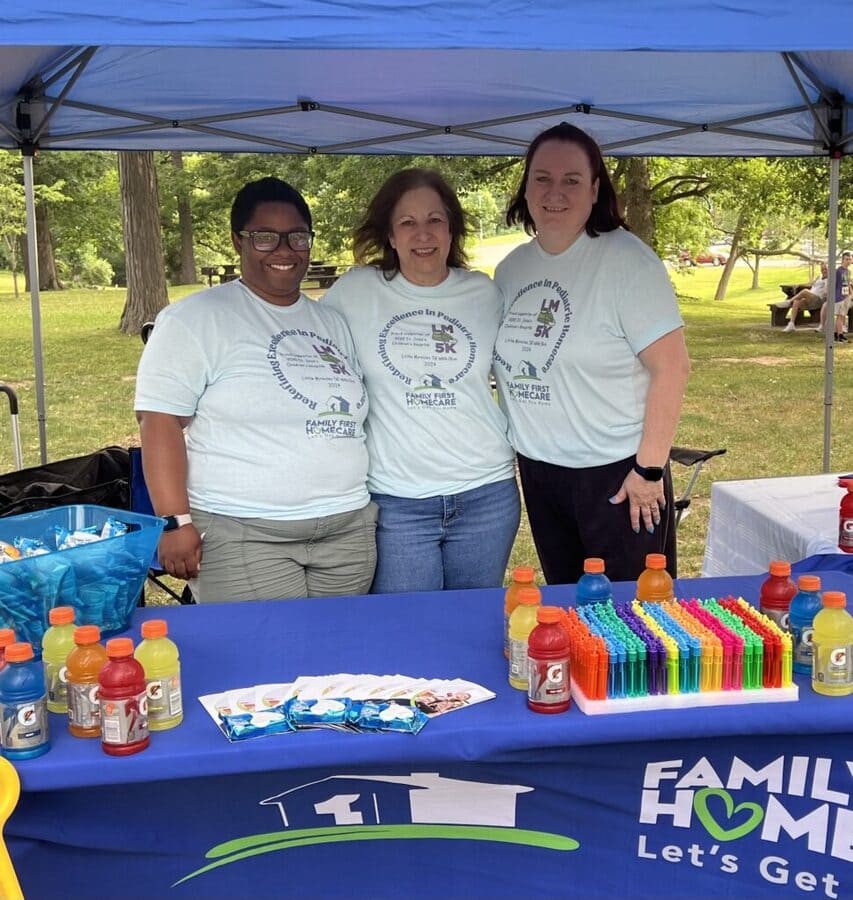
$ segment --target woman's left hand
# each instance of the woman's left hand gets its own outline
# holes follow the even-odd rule
[[[614,504],[622,503],[627,499],[629,503],[629,516],[632,527],[635,533],[640,533],[641,526],[646,528],[649,533],[654,533],[654,527],[661,523],[661,511],[666,505],[662,480],[654,482],[645,480],[637,472],[632,469],[625,478],[620,489],[609,501]]]

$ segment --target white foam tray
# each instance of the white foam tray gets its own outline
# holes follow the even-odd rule
[[[648,711],[652,710],[741,705],[746,704],[798,701],[799,696],[799,688],[796,684],[785,688],[703,692],[683,694],[648,695],[644,697],[589,700],[572,679],[572,699],[579,709],[587,715],[600,715]]]

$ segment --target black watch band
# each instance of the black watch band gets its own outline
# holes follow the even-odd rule
[[[646,468],[635,461],[633,467],[634,471],[638,473],[645,481],[656,482],[662,480],[664,472],[664,468],[651,466]]]
[[[190,514],[179,514],[161,517],[165,520],[164,528],[164,532],[175,530],[185,525],[192,523],[192,519]]]

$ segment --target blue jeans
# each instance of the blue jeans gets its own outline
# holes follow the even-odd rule
[[[491,587],[501,587],[520,518],[520,501],[516,480],[512,478],[453,495],[414,499],[378,494],[371,495],[379,510],[376,538],[377,544],[377,564],[371,593],[395,593]]]

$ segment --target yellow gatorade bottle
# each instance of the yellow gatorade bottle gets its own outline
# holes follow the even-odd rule
[[[512,573],[512,581],[505,593],[504,612],[504,656],[509,658],[509,621],[512,613],[518,605],[518,597],[520,590],[526,587],[535,587],[535,570],[529,566],[517,566]]]
[[[812,686],[814,691],[828,696],[847,696],[853,694],[853,619],[846,609],[846,595],[839,591],[824,591],[822,599],[823,608],[814,618],[812,636],[813,657]]]
[[[49,610],[49,620],[50,626],[44,635],[42,642],[42,656],[45,672],[45,678],[47,693],[47,707],[50,712],[68,713],[68,698],[66,668],[66,662],[69,654],[75,649],[74,626],[75,610],[69,606],[59,606]]]
[[[540,591],[534,587],[524,587],[518,593],[518,605],[512,613],[509,625],[510,650],[509,659],[509,684],[516,689],[528,692],[528,640],[530,634],[537,624],[537,610],[541,603]]]
[[[167,637],[168,631],[167,621],[158,619],[144,622],[141,627],[143,640],[135,650],[134,656],[144,669],[148,704],[148,728],[153,731],[170,729],[180,724],[183,717],[179,654],[176,644]]]

